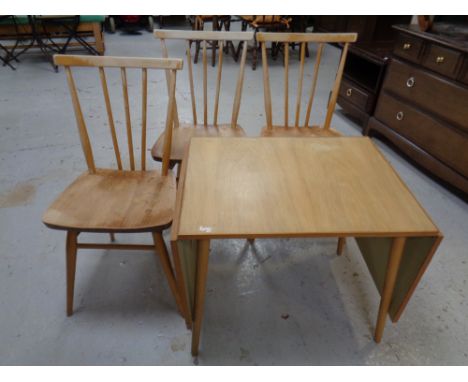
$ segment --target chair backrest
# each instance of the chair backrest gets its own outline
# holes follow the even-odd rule
[[[223,60],[223,52],[224,48],[228,42],[239,41],[243,41],[243,48],[240,63],[236,89],[234,97],[231,121],[231,127],[236,127],[239,114],[246,59],[248,41],[252,41],[254,34],[252,32],[198,31],[174,30],[155,30],[154,34],[161,42],[163,57],[168,57],[168,52],[165,40],[169,39],[186,40],[186,51],[192,109],[193,119],[193,124],[197,126],[197,111],[195,98],[191,50],[191,43],[194,41],[198,43],[202,41],[203,81],[203,123],[206,127],[209,123],[208,118],[207,79],[207,41],[218,42],[219,53],[216,83],[216,93],[214,103],[213,125],[218,126],[218,112]],[[177,109],[177,104],[175,110],[174,121],[176,128],[179,124]]]
[[[72,72],[71,67],[98,67],[108,119],[111,136],[118,169],[123,169],[112,109],[106,77],[105,68],[120,68],[126,124],[126,130],[130,170],[135,170],[135,162],[127,80],[127,68],[141,69],[142,75],[142,123],[141,146],[141,170],[146,170],[146,135],[147,113],[148,79],[148,69],[168,70],[169,74],[168,81],[168,90],[169,96],[166,119],[164,151],[162,165],[162,175],[168,175],[169,161],[172,139],[172,128],[173,112],[175,101],[176,71],[183,68],[183,61],[179,59],[139,58],[125,57],[54,55],[54,64],[65,67],[74,110],[82,147],[89,171],[94,174],[96,170],[92,148]]]
[[[303,127],[309,127],[309,122],[315,93],[317,84],[319,69],[325,43],[334,43],[343,44],[343,48],[334,83],[328,104],[327,111],[323,127],[325,129],[329,129],[336,103],[344,67],[348,50],[349,44],[357,40],[357,33],[259,33],[256,34],[257,41],[261,43],[264,86],[265,114],[266,116],[267,128],[273,128],[271,95],[268,64],[266,45],[267,42],[281,43],[284,45],[284,126],[291,126],[289,123],[289,91],[288,87],[289,77],[289,43],[300,43],[300,62],[295,111],[294,127],[300,127],[300,112],[301,104],[304,72],[306,44],[310,43],[314,43],[318,44],[317,54],[316,59],[304,123]]]

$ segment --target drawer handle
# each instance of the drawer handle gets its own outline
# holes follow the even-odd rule
[[[438,56],[436,59],[436,63],[438,64],[443,63],[445,59],[444,56]]]
[[[401,111],[399,111],[396,115],[396,119],[399,121],[403,120],[404,116],[404,113]]]
[[[404,43],[403,48],[405,50],[409,50],[411,48],[411,44],[409,43]]]
[[[349,98],[352,94],[352,88],[348,88],[346,92],[346,94]]]
[[[407,87],[411,88],[412,87],[414,86],[415,82],[415,81],[414,77],[410,77],[410,79],[409,77],[406,83]]]

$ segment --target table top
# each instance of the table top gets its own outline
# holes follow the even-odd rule
[[[337,138],[193,138],[184,161],[173,228],[173,239],[185,239],[250,237],[377,236],[430,236],[439,233],[438,229],[390,165],[368,137],[341,137]]]

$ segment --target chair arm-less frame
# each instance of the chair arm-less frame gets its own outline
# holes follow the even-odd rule
[[[171,146],[173,110],[175,103],[176,72],[184,66],[182,60],[145,58],[54,55],[54,63],[65,68],[80,139],[88,170],[80,176],[52,203],[43,216],[43,222],[50,228],[67,231],[66,253],[67,295],[67,315],[72,315],[77,249],[107,249],[150,250],[157,253],[177,306],[181,310],[180,297],[177,289],[173,270],[161,232],[172,224],[176,187],[175,177],[169,170],[169,155]],[[96,68],[99,72],[112,142],[117,165],[117,169],[96,167],[93,150],[72,71],[72,67],[81,67]],[[169,96],[165,126],[165,140],[161,171],[147,169],[146,160],[146,139],[148,84],[148,74],[150,70],[161,71],[166,69],[169,73]],[[117,137],[107,82],[105,68],[120,68],[126,125],[126,134],[129,162],[129,170],[124,169]],[[141,153],[140,169],[136,170],[127,80],[127,69],[141,69],[142,116]],[[79,243],[77,239],[80,232],[105,232],[110,234],[113,242],[115,233],[151,232],[155,245],[122,244],[112,243]]]

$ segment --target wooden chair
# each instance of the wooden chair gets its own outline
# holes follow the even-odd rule
[[[261,132],[261,137],[328,137],[341,136],[338,132],[330,128],[330,126],[336,103],[347,54],[349,43],[357,41],[357,33],[330,34],[326,33],[258,33],[256,37],[261,44],[264,85],[265,112],[267,125]],[[338,68],[328,104],[325,120],[322,126],[314,125],[310,126],[310,117],[318,79],[319,68],[325,43],[333,43],[344,44]],[[284,125],[273,125],[271,95],[267,54],[266,47],[266,42],[282,43],[284,46]],[[296,44],[300,43],[300,63],[294,122],[291,126],[289,119],[289,44]],[[300,126],[300,116],[306,49],[308,43],[317,43],[318,47],[316,59],[304,123]],[[343,253],[346,238],[339,238],[337,249],[338,256]]]
[[[175,102],[176,71],[183,67],[183,61],[179,59],[168,59],[55,55],[54,63],[65,68],[81,142],[88,170],[80,176],[52,203],[43,216],[43,221],[49,228],[67,231],[66,248],[67,307],[67,316],[72,315],[77,249],[119,249],[156,251],[179,310],[181,306],[173,271],[161,231],[171,226],[175,201],[176,182],[172,172],[168,171],[171,140],[173,110]],[[106,107],[110,131],[118,169],[98,168],[95,163],[92,147],[71,69],[73,67],[93,67],[98,68]],[[146,164],[146,135],[148,80],[148,70],[167,70],[169,74],[169,99],[165,127],[166,131],[162,164],[162,170],[148,170]],[[123,169],[104,67],[120,69],[126,122],[126,130],[129,159],[129,169]],[[127,81],[127,68],[140,69],[142,74],[142,114],[141,167],[137,170],[135,164]],[[114,233],[151,232],[154,245],[80,243],[76,240],[81,232],[110,232],[112,241]]]
[[[253,38],[253,32],[228,32],[161,30],[155,30],[154,35],[160,39],[164,58],[169,56],[166,44],[167,39],[185,40],[191,100],[193,122],[180,124],[177,109],[177,103],[175,104],[174,127],[172,134],[172,146],[170,158],[171,162],[171,167],[181,162],[190,140],[194,136],[213,136],[234,137],[245,136],[245,132],[237,123],[239,114],[247,48],[247,42]],[[241,41],[244,45],[240,62],[237,84],[234,96],[231,119],[230,123],[218,123],[218,113],[223,61],[223,47],[226,41]],[[197,114],[195,91],[190,46],[190,41],[202,41],[203,49],[202,55],[203,63],[203,123],[200,125]],[[216,93],[214,103],[213,123],[209,125],[208,116],[207,73],[207,41],[218,41],[219,47],[219,53],[216,82]],[[152,149],[152,156],[157,162],[162,160],[164,138],[164,132],[157,140]]]
[[[192,30],[197,31],[201,31],[205,30],[205,22],[211,22],[212,26],[212,31],[222,31],[223,26],[225,31],[230,31],[231,15],[196,15],[188,17],[192,26]],[[213,41],[209,43],[211,47],[212,51],[211,63],[214,68],[216,61],[216,51],[218,47],[218,41]],[[229,49],[231,49],[233,57],[237,60],[236,51],[232,42],[228,41],[223,51],[227,54]],[[196,44],[195,52],[193,60],[194,64],[198,62],[199,53],[201,48],[201,42],[198,40]]]
[[[258,47],[258,40],[256,36],[259,31],[270,32],[284,32],[290,30],[290,23],[292,19],[286,16],[278,15],[244,15],[240,16],[242,24],[241,25],[241,30],[246,31],[248,26],[254,30],[254,42],[252,50],[252,69],[256,70],[257,63]],[[272,55],[275,56],[276,51],[275,47],[272,47]]]
[[[331,122],[337,99],[349,44],[356,41],[357,33],[343,33],[339,34],[321,33],[258,33],[256,37],[261,44],[263,73],[266,126],[261,132],[261,136],[266,137],[288,136],[295,137],[319,137],[340,136],[338,132],[330,128]],[[326,116],[323,125],[310,125],[310,117],[317,84],[320,64],[325,43],[332,43],[343,44],[341,57],[328,104]],[[271,94],[268,63],[266,48],[266,42],[284,43],[284,123],[280,125],[273,125]],[[295,111],[295,118],[292,124],[289,120],[289,47],[290,43],[300,43],[300,62]],[[318,47],[316,59],[304,123],[300,125],[300,118],[306,47],[308,43],[317,43]]]

